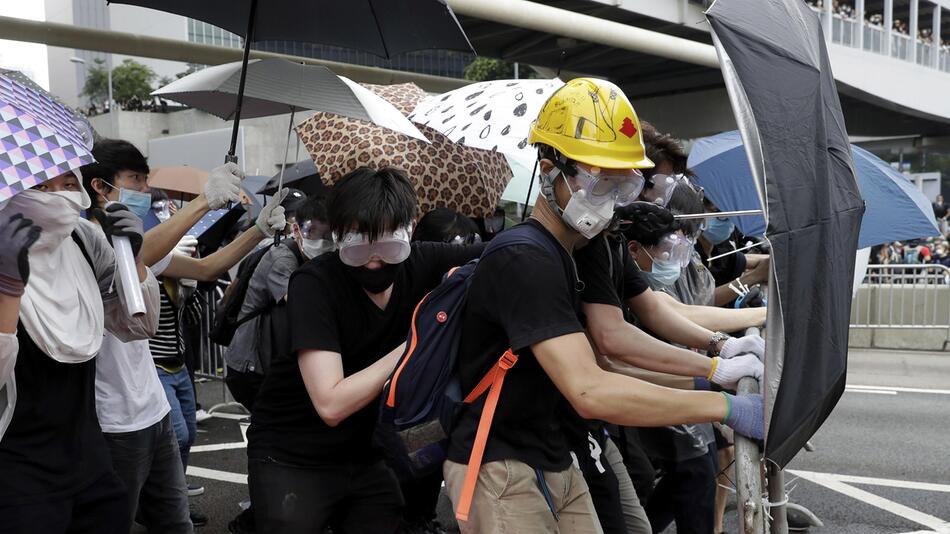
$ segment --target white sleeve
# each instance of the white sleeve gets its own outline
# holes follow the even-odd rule
[[[0,387],[2,387],[13,373],[18,353],[18,340],[15,334],[5,333],[0,333]]]
[[[170,263],[172,259],[174,252],[169,252],[167,255],[151,266],[149,267],[152,272],[156,277],[161,275],[166,270]]]

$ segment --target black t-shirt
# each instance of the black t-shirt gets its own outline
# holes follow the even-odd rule
[[[743,274],[747,265],[746,255],[741,252],[734,253],[710,262],[709,263],[708,258],[717,256],[733,250],[732,246],[727,242],[713,247],[711,254],[707,255],[704,250],[701,243],[696,244],[695,249],[699,254],[703,262],[707,267],[714,278],[717,287],[731,282]]]
[[[550,241],[557,254],[540,245],[516,244],[494,251],[483,259],[472,276],[464,318],[459,354],[458,369],[463,394],[471,391],[510,346],[520,359],[506,376],[488,438],[483,463],[511,458],[545,470],[558,471],[567,467],[571,461],[560,408],[563,397],[533,355],[530,346],[541,341],[584,330],[580,322],[580,295],[572,258],[549,232],[532,219],[525,223],[542,238]],[[448,458],[457,463],[467,464],[487,392],[475,402],[463,408],[452,433]]]
[[[593,304],[604,304],[622,308],[625,301],[641,294],[649,288],[649,283],[634,263],[621,239],[601,234],[574,254],[580,279],[584,282],[584,289],[582,293],[582,301]]]
[[[315,466],[373,462],[381,457],[373,450],[371,439],[378,409],[377,401],[372,402],[334,427],[328,426],[318,415],[306,390],[298,365],[296,351],[306,348],[341,353],[344,376],[349,376],[367,367],[405,341],[414,308],[424,296],[438,285],[446,272],[479,256],[484,245],[465,246],[436,243],[414,243],[409,258],[402,264],[395,281],[390,300],[385,310],[379,309],[349,273],[337,254],[326,254],[310,261],[295,272],[289,284],[288,303],[292,353],[275,359],[264,381],[253,411],[252,424],[248,433],[248,456],[254,458],[270,458],[293,465]]]

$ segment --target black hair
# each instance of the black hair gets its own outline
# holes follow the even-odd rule
[[[307,200],[308,196],[301,190],[292,188],[288,188],[288,193],[281,203],[281,205],[285,210],[285,215],[288,217],[294,217],[297,212],[303,203]]]
[[[477,224],[467,217],[449,208],[436,208],[422,216],[413,234],[412,241],[447,242],[458,236],[465,238],[479,233]]]
[[[366,167],[361,167],[345,175],[332,189],[327,201],[328,223],[331,231],[340,236],[354,230],[363,234],[368,234],[369,240],[375,240],[382,234],[412,224],[415,220],[418,208],[415,190],[404,171],[391,167],[376,170]]]
[[[98,196],[91,184],[94,179],[98,178],[112,185],[117,174],[123,170],[127,170],[147,175],[150,170],[145,156],[129,141],[114,139],[103,139],[93,145],[92,154],[96,161],[80,168],[83,180],[83,186],[90,197],[95,203]]]
[[[297,208],[295,215],[297,222],[316,220],[322,222],[327,222],[326,194],[322,192],[308,196]]]
[[[685,214],[693,214],[704,213],[703,194],[684,181],[679,181],[675,187],[668,203],[667,208],[674,214],[680,215]],[[686,236],[692,236],[697,234],[702,223],[703,219],[680,219],[677,224]]]
[[[155,188],[150,189],[151,200],[153,203],[161,201],[166,201],[170,199],[168,195],[163,189]]]
[[[687,155],[681,143],[670,135],[661,133],[651,124],[645,121],[641,121],[641,133],[646,149],[646,156],[656,165],[651,169],[644,169],[645,176],[650,177],[654,172],[656,167],[665,162],[671,165],[674,173],[681,174],[687,171]]]
[[[672,212],[654,203],[639,201],[616,209],[617,216],[620,220],[620,231],[628,241],[635,241],[648,246],[656,245],[663,236],[679,229],[678,223],[674,218]]]

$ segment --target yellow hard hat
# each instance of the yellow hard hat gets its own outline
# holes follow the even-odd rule
[[[631,104],[622,91],[611,82],[590,78],[578,78],[568,82],[551,95],[540,111],[537,119],[532,123],[528,140],[531,144],[542,143],[551,147],[570,159],[596,167],[620,169],[627,168],[652,168],[655,164],[646,157],[639,120]]]

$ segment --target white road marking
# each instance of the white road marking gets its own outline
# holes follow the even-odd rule
[[[893,391],[907,393],[940,394],[938,395],[950,395],[950,390],[942,389],[915,388],[892,386],[878,386],[862,385],[848,384],[845,388],[855,390],[859,389],[864,390],[876,390]]]
[[[226,482],[247,485],[247,475],[199,467],[193,466],[188,466],[187,471],[187,475],[202,478],[216,480]]]
[[[205,445],[193,446],[190,448],[190,452],[195,453],[208,452],[224,450],[247,448],[246,440],[245,442],[240,442],[222,443]]]
[[[899,392],[892,390],[875,390],[855,389],[850,387],[846,387],[846,392],[855,393],[873,394],[890,395],[897,395]]]
[[[843,482],[840,475],[804,471],[790,470],[789,472],[801,478],[823,486],[827,488],[909,520],[929,528],[940,534],[950,534],[950,523],[936,517],[849,485]],[[864,477],[857,477],[865,481],[870,479]],[[884,479],[876,479],[880,481]]]

